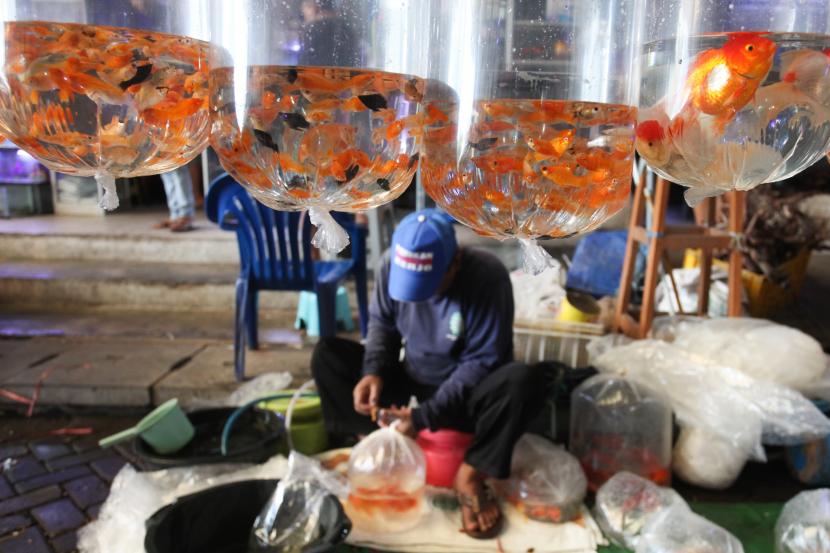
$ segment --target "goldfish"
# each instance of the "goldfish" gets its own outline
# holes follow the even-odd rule
[[[668,163],[671,156],[671,150],[667,135],[664,129],[657,120],[652,119],[638,123],[636,131],[636,149],[648,163],[656,167],[660,167],[664,166]]]
[[[388,142],[400,136],[404,129],[411,129],[420,126],[423,118],[419,115],[412,115],[398,120],[388,126],[385,131],[384,136]]]
[[[107,103],[119,104],[123,102],[123,91],[118,87],[86,73],[66,72],[57,67],[53,67],[48,70],[49,76],[58,89],[61,100],[67,102],[71,97],[73,93],[78,93],[85,94],[92,99],[100,98]]]
[[[528,137],[526,140],[528,146],[535,152],[543,156],[552,157],[561,157],[574,143],[576,135],[575,129],[569,129],[558,132],[552,139],[546,140],[541,137]]]
[[[350,125],[331,123],[314,126],[306,131],[300,142],[297,155],[298,161],[302,163],[310,156],[314,156],[315,160],[333,155],[336,151],[348,149],[355,142],[356,128]]]
[[[495,118],[502,117],[513,117],[516,115],[517,111],[516,107],[511,105],[507,102],[489,101],[483,101],[479,104],[481,109],[488,115]]]
[[[567,165],[557,165],[549,163],[543,163],[540,167],[540,171],[544,177],[558,185],[570,187],[582,187],[589,183],[590,179],[586,175],[578,176],[574,174],[573,168]]]
[[[483,171],[499,174],[503,174],[513,172],[522,172],[523,168],[523,156],[516,157],[501,152],[497,153],[473,157],[472,161],[477,168]]]
[[[494,121],[485,121],[476,124],[476,130],[482,133],[497,133],[516,130],[516,124],[500,120],[496,120]]]
[[[207,102],[203,99],[197,98],[189,98],[170,104],[154,106],[143,111],[142,116],[145,123],[156,125],[164,125],[171,121],[183,119],[194,115],[206,107]]]
[[[793,85],[800,91],[819,103],[826,105],[830,104],[830,49],[823,52],[807,49],[786,52],[781,54],[781,67],[782,81]]]
[[[368,156],[362,150],[355,148],[349,148],[335,156],[331,163],[331,173],[334,178],[340,182],[348,182],[355,178],[361,169],[370,166],[371,162]]]
[[[699,111],[717,118],[721,127],[725,126],[753,97],[759,86],[770,71],[776,50],[776,44],[759,33],[749,32],[730,33],[725,44],[720,48],[707,50],[698,55],[691,67],[686,79],[685,88],[690,106]]]
[[[445,123],[449,121],[449,118],[447,114],[432,103],[426,104],[426,118],[425,120],[427,125],[434,125],[440,123]]]

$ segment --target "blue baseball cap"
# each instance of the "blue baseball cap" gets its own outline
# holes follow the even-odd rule
[[[426,300],[435,295],[456,253],[457,245],[453,226],[448,221],[445,214],[435,209],[427,209],[410,214],[402,220],[393,234],[388,287],[389,294],[395,301],[417,302]]]

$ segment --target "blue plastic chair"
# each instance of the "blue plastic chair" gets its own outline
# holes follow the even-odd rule
[[[336,295],[339,283],[351,275],[355,280],[361,332],[365,338],[368,322],[366,252],[366,228],[338,219],[350,235],[352,255],[350,259],[330,261],[314,261],[311,256],[311,237],[312,227],[306,213],[276,211],[256,201],[238,182],[225,172],[212,182],[205,201],[207,217],[223,229],[237,232],[241,269],[236,284],[236,309],[234,351],[235,373],[238,380],[244,380],[245,354],[245,339],[252,350],[258,348],[258,294],[260,290],[311,291],[316,292],[320,327],[320,338],[336,335]]]

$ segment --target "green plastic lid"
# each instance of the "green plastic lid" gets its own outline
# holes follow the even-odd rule
[[[304,420],[322,417],[321,401],[319,397],[299,397],[296,403],[293,414],[293,418],[297,420]],[[291,400],[288,396],[287,398],[271,400],[260,404],[262,408],[268,409],[279,413],[285,415]],[[288,395],[292,394],[297,390],[284,390],[279,393],[285,392]]]

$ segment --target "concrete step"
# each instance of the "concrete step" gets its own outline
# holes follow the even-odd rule
[[[187,264],[98,261],[35,261],[0,259],[0,304],[34,307],[63,306],[106,306],[112,308],[124,308],[165,311],[210,311],[227,312],[234,310],[235,280],[238,274],[238,265],[220,264]],[[268,292],[260,294],[260,310],[296,311],[299,294],[295,292]]]
[[[234,233],[220,230],[201,215],[197,217],[194,231],[186,233],[172,233],[164,229],[154,229],[152,224],[164,218],[163,214],[114,215],[102,218],[78,217],[35,217],[22,219],[0,220],[0,251],[4,257],[9,259],[94,261],[99,260],[125,260],[154,263],[201,264],[238,264],[238,251]]]

